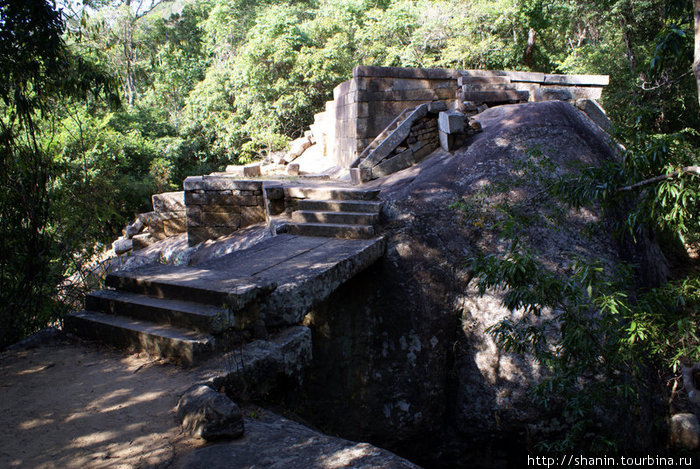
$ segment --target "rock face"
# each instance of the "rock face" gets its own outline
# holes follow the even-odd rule
[[[389,452],[365,443],[357,443],[320,434],[298,423],[279,417],[271,412],[260,409],[246,408],[246,436],[234,442],[214,445],[195,450],[174,467],[181,469],[222,469],[264,467],[272,469],[307,468],[338,468],[419,469],[417,466]]]
[[[524,434],[528,425],[538,423],[539,416],[528,399],[528,385],[537,381],[541,371],[533,360],[502,353],[485,330],[511,313],[501,307],[498,291],[479,297],[473,287],[466,259],[478,253],[495,252],[504,248],[483,225],[481,206],[466,215],[449,206],[485,187],[507,186],[494,196],[513,202],[525,200],[543,190],[528,173],[531,162],[548,160],[546,171],[562,174],[573,164],[592,164],[614,157],[605,133],[579,110],[564,102],[547,102],[493,107],[476,117],[484,132],[469,138],[467,145],[451,155],[439,149],[420,164],[364,186],[381,188],[385,203],[383,223],[387,237],[387,253],[382,260],[338,289],[327,301],[307,315],[306,322],[314,332],[314,363],[306,383],[307,398],[299,410],[326,430],[354,439],[365,439],[396,451],[417,463],[439,461],[440,455],[428,452],[446,452],[445,440],[456,442],[462,455],[471,450],[481,455],[499,446],[499,439]],[[523,238],[553,270],[563,270],[574,255],[597,257],[613,263],[618,257],[617,246],[604,234],[583,235],[588,223],[599,216],[593,210],[558,208],[561,223],[531,226]]]
[[[235,438],[240,437],[244,431],[244,425],[241,411],[237,404],[223,394],[217,392],[205,385],[195,385],[183,394],[178,403],[177,414],[183,428],[193,435],[200,436],[207,441]]]
[[[700,424],[695,414],[689,413],[682,413],[671,416],[671,421],[670,430],[671,442],[674,446],[693,451],[700,447]]]

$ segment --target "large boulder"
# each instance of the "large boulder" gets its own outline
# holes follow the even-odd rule
[[[384,203],[382,228],[388,239],[386,254],[379,262],[341,287],[325,302],[314,309],[305,320],[314,332],[314,363],[306,383],[306,397],[301,410],[327,430],[354,439],[365,439],[396,451],[417,462],[432,464],[455,443],[461,455],[472,450],[479,455],[507,447],[502,442],[524,434],[541,422],[542,415],[530,402],[527,389],[542,376],[537,361],[502,352],[485,329],[513,313],[500,306],[501,292],[491,291],[481,298],[475,290],[466,260],[479,253],[494,253],[504,249],[484,220],[489,207],[498,200],[515,203],[541,197],[543,187],[528,171],[549,171],[553,174],[565,174],[575,164],[591,165],[616,157],[605,133],[582,112],[566,102],[546,102],[494,107],[475,117],[483,129],[452,155],[439,149],[418,165],[366,185],[380,188]],[[606,233],[588,231],[588,224],[600,217],[594,208],[575,210],[544,198],[538,206],[556,210],[559,222],[530,226],[522,240],[538,252],[543,263],[562,273],[574,255],[597,257],[611,264],[619,259],[617,245]],[[450,206],[488,187],[493,188],[483,200],[484,204],[464,214]],[[546,159],[548,164],[540,168],[536,162]]]

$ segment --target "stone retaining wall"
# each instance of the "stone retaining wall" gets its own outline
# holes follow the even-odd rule
[[[184,180],[184,200],[186,207],[188,243],[192,246],[206,240],[213,239],[230,234],[243,227],[253,224],[262,222],[266,220],[263,192],[263,181],[244,181],[222,176],[193,176]]]

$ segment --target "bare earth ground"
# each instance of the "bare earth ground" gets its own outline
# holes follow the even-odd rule
[[[130,468],[167,467],[179,456],[203,444],[202,440],[193,439],[181,433],[175,418],[177,399],[195,380],[190,371],[144,356],[128,355],[89,344],[76,344],[54,340],[36,347],[4,352],[0,357],[0,468]]]

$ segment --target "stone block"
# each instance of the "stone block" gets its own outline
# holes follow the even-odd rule
[[[456,80],[460,74],[457,70],[441,69],[413,68],[393,67],[365,66],[357,66],[353,68],[353,78],[366,77],[380,77],[403,78],[432,79],[452,79]]]
[[[462,133],[464,130],[464,115],[460,113],[453,111],[445,111],[439,113],[438,118],[438,127],[439,131],[449,134]]]
[[[464,101],[473,101],[479,103],[515,103],[521,100],[528,100],[527,92],[512,90],[494,90],[492,91],[462,91],[461,99]]]
[[[232,175],[233,176],[240,177],[244,177],[245,175],[245,169],[244,165],[230,165],[226,166],[225,172]]]
[[[446,151],[453,151],[461,146],[463,142],[463,138],[461,134],[449,134],[443,131],[439,131],[439,138],[440,146]]]
[[[358,102],[367,101],[430,101],[444,99],[449,99],[453,97],[453,89],[444,88],[442,89],[418,89],[396,90],[374,91],[359,91],[357,97]]]
[[[120,238],[113,242],[112,247],[116,255],[120,255],[132,250],[133,246],[133,242],[132,239],[124,238]]]
[[[434,101],[428,104],[428,112],[431,113],[438,113],[442,111],[446,111],[448,108],[447,104],[443,101]]]
[[[208,212],[204,211],[202,214],[202,225],[208,227],[232,227],[238,229],[241,225],[241,214],[229,212]]]
[[[458,79],[458,86],[462,87],[462,86],[466,85],[477,84],[510,84],[511,82],[510,78],[506,76],[460,76]]]
[[[163,220],[163,230],[166,237],[174,236],[178,235],[187,231],[187,220],[185,216],[178,218],[172,218]]]
[[[265,186],[265,194],[268,200],[283,199],[284,197],[284,188],[281,186]]]
[[[523,82],[544,83],[545,77],[545,73],[535,72],[504,71],[503,74],[509,78],[510,78],[511,82]]]
[[[371,168],[372,178],[382,177],[412,166],[416,161],[413,153],[409,148],[407,150],[397,155],[383,161],[377,165]]]
[[[566,85],[572,85],[597,86],[601,87],[609,85],[609,75],[571,75],[549,74],[545,75],[543,83],[545,84]]]
[[[430,142],[425,144],[419,149],[414,152],[414,157],[417,163],[421,161],[439,147],[439,144],[436,142]]]
[[[187,207],[186,215],[187,221],[187,226],[200,226],[202,222],[202,218],[201,214],[202,214],[201,206],[192,205]]]
[[[155,212],[167,212],[185,210],[184,191],[178,191],[176,192],[170,192],[152,195],[152,204]]]
[[[537,102],[557,100],[566,101],[574,100],[574,96],[571,90],[564,87],[541,87],[534,91],[534,96],[533,101]]]
[[[208,441],[238,438],[244,434],[244,423],[242,413],[238,405],[224,394],[217,392],[205,385],[195,385],[186,391],[179,400],[177,407],[177,415],[183,429],[194,436],[198,436]]]
[[[297,163],[290,163],[287,167],[285,172],[289,175],[294,176],[298,176],[300,172],[300,165]]]
[[[240,225],[241,227],[265,221],[265,213],[263,207],[241,207],[240,218]]]
[[[247,177],[258,177],[262,176],[261,163],[250,163],[252,164],[245,165],[243,169],[244,169],[244,176]]]
[[[612,129],[612,124],[610,120],[607,116],[605,110],[601,107],[597,101],[590,99],[578,99],[576,102],[576,107],[583,111],[588,117],[606,132],[610,133]]]
[[[221,176],[192,176],[185,179],[184,184],[185,192],[196,190],[249,190],[256,191],[260,195],[262,187],[262,181],[242,181],[233,177]]]

